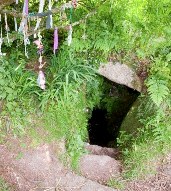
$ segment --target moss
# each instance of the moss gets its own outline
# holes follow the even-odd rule
[[[138,114],[139,107],[141,103],[142,100],[143,102],[142,98],[138,98],[134,103],[131,108],[130,110],[123,121],[120,128],[120,131],[124,131],[128,133],[129,134],[135,134],[138,128],[142,128],[144,126],[139,122],[138,118],[137,114]]]

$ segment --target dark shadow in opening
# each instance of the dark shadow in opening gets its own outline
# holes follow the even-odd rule
[[[109,101],[111,105],[110,111],[109,113],[108,109],[105,104],[103,99],[102,97],[101,103],[102,107],[93,109],[91,118],[89,120],[88,133],[89,131],[89,140],[90,144],[99,145],[99,146],[108,147],[112,147],[116,145],[116,139],[118,135],[121,124],[132,105],[139,95],[140,93],[132,89],[122,85],[107,81],[110,85],[106,92],[104,94],[104,98],[108,96],[108,101]]]

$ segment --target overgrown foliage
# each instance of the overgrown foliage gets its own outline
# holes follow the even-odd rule
[[[49,138],[55,139],[62,136],[66,141],[69,155],[72,157],[74,167],[79,156],[84,152],[83,147],[83,142],[87,140],[87,121],[90,116],[86,112],[88,108],[91,111],[94,107],[99,105],[103,92],[102,81],[96,74],[96,69],[101,61],[107,62],[109,55],[117,55],[113,60],[123,61],[136,68],[140,67],[142,59],[148,60],[150,64],[146,65],[149,75],[146,81],[148,96],[146,93],[147,101],[144,102],[146,106],[141,107],[138,116],[144,127],[138,130],[138,136],[136,138],[129,135],[122,134],[118,142],[123,149],[126,164],[129,170],[129,176],[134,177],[139,172],[143,174],[146,166],[144,162],[151,164],[147,159],[152,159],[157,154],[170,148],[170,109],[171,99],[170,95],[171,85],[170,71],[171,67],[171,26],[170,22],[171,12],[171,5],[170,0],[165,0],[161,1],[155,0],[132,0],[128,1],[122,0],[108,0],[104,1],[96,0],[87,0],[83,1],[79,1],[78,7],[73,10],[72,22],[79,21],[91,12],[96,12],[83,20],[77,25],[73,27],[73,40],[69,48],[66,44],[68,31],[63,28],[59,28],[59,48],[55,57],[52,53],[53,35],[52,30],[43,31],[44,56],[47,63],[45,70],[46,78],[46,90],[42,91],[37,85],[37,72],[34,68],[28,67],[31,60],[31,65],[35,66],[37,57],[36,48],[32,43],[28,46],[29,54],[29,59],[24,58],[24,47],[21,39],[21,35],[17,35],[13,43],[8,44],[6,38],[2,50],[7,52],[7,57],[1,57],[0,64],[0,96],[1,102],[0,106],[1,112],[0,128],[1,130],[0,141],[3,141],[5,134],[13,132],[15,136],[23,134],[27,131],[32,131],[28,126],[28,116],[32,115],[36,115],[38,119],[43,119],[43,128],[49,132]],[[61,14],[54,15],[54,26],[65,26],[69,25],[70,10],[66,10]],[[38,1],[30,1],[29,8],[30,12],[37,12],[38,8]],[[6,8],[10,10],[14,8],[18,11],[22,12],[22,2],[20,1],[18,7],[13,4]],[[10,29],[14,30],[13,18],[9,16],[8,19]],[[59,6],[69,1],[62,0],[54,3],[54,7]],[[107,109],[110,109],[110,102],[106,101]],[[31,25],[35,26],[35,21],[31,21]],[[42,19],[42,23],[45,24],[45,19]],[[7,32],[3,30],[3,36]],[[9,36],[13,38],[15,33]],[[29,39],[33,42],[33,36]],[[130,144],[130,148],[126,147]],[[147,111],[146,115],[143,114]]]
[[[0,177],[0,190],[3,191],[9,191],[10,189],[9,185]]]

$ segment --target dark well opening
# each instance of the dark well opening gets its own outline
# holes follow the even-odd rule
[[[121,124],[132,105],[139,95],[140,93],[128,87],[105,80],[103,96],[100,103],[100,106],[93,109],[91,117],[89,120],[88,133],[89,131],[89,143],[101,146],[108,147],[112,147],[116,145],[116,139],[118,135]]]

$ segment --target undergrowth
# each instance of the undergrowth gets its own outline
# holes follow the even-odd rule
[[[130,179],[145,178],[152,174],[156,174],[156,169],[160,161],[167,153],[171,151],[171,121],[170,117],[171,107],[170,91],[171,89],[170,66],[170,62],[163,57],[158,57],[153,60],[149,69],[149,76],[146,81],[148,95],[141,95],[138,111],[136,115],[137,119],[141,124],[141,126],[134,135],[128,134],[125,132],[121,132],[120,138],[118,138],[118,143],[122,149],[123,155],[124,164],[126,169],[124,173],[124,177]]]
[[[0,177],[0,190],[3,191],[10,191],[11,190],[9,185]]]
[[[43,32],[43,43],[45,46],[45,55],[47,58],[47,66],[45,70],[46,78],[46,90],[42,91],[37,85],[37,72],[26,68],[29,60],[24,57],[23,46],[20,38],[13,44],[3,45],[3,50],[7,52],[7,57],[0,57],[0,109],[1,113],[0,120],[0,143],[4,140],[9,133],[16,137],[28,134],[33,136],[37,143],[41,142],[42,137],[36,131],[36,126],[41,119],[41,128],[48,132],[48,136],[44,140],[49,141],[63,137],[65,139],[68,152],[72,159],[72,163],[75,168],[79,156],[84,153],[83,142],[87,140],[87,121],[92,109],[99,104],[103,91],[102,83],[95,71],[100,62],[107,62],[110,55],[118,55],[112,60],[129,63],[132,59],[131,65],[139,65],[143,59],[147,59],[150,63],[147,67],[149,77],[146,81],[147,91],[148,95],[144,96],[150,99],[142,101],[145,105],[139,109],[137,116],[143,127],[138,130],[136,138],[126,133],[121,133],[118,143],[122,149],[124,161],[126,168],[125,177],[129,178],[145,176],[148,172],[152,171],[155,158],[166,152],[170,149],[171,136],[170,129],[171,123],[170,118],[171,96],[170,97],[171,83],[170,71],[171,69],[171,36],[170,13],[171,4],[169,0],[157,1],[159,0],[127,1],[123,0],[117,1],[108,0],[103,2],[94,0],[81,2],[77,9],[74,10],[73,17],[73,22],[78,21],[92,11],[96,10],[92,16],[87,18],[77,26],[74,26],[73,39],[72,43],[70,47],[66,46],[66,42],[64,29],[59,30],[60,44],[56,56],[52,55],[50,50],[52,33]],[[36,48],[30,44],[28,48],[30,57],[37,59]],[[62,17],[67,17],[68,11],[65,15],[61,15],[60,21],[61,26],[65,25],[68,21]],[[105,100],[107,109],[110,110],[111,103]],[[34,2],[30,2],[30,10],[35,9]],[[54,25],[59,25],[57,16]],[[8,24],[13,26],[13,18]],[[138,63],[133,62],[135,57]],[[90,113],[85,113],[88,109]],[[34,126],[32,122],[34,119]]]
[[[0,137],[2,143],[8,133],[12,134],[16,137],[19,137],[28,135],[32,137],[32,147],[44,141],[49,142],[61,139],[64,139],[66,143],[67,154],[70,155],[72,167],[76,168],[78,159],[84,152],[84,142],[88,140],[87,125],[88,117],[87,108],[92,108],[99,102],[98,93],[96,96],[93,85],[99,87],[100,81],[96,80],[96,84],[93,80],[97,77],[95,71],[88,61],[83,61],[82,59],[74,58],[69,51],[60,51],[58,57],[54,56],[50,59],[51,67],[46,73],[47,84],[46,82],[47,89],[43,91],[39,89],[36,83],[36,74],[32,71],[27,71],[25,68],[26,62],[22,61],[24,66],[19,68],[11,59],[12,65],[9,64],[9,60],[5,59],[1,59],[1,77],[0,81],[1,85],[0,91],[2,91],[1,96],[1,105],[2,109],[1,116],[1,122],[0,127],[2,132]],[[42,127],[42,134],[40,132]],[[44,132],[47,136],[43,135]]]
[[[120,136],[118,139],[118,144],[122,151],[123,155],[123,160],[125,165],[125,169],[123,174],[124,178],[129,179],[145,178],[156,173],[157,168],[161,161],[163,157],[167,155],[167,153],[171,151],[171,130],[170,109],[168,105],[160,105],[160,109],[154,102],[152,102],[151,98],[144,97],[140,106],[139,105],[139,110],[137,116],[138,119],[141,123],[141,127],[137,129],[136,134],[128,134],[125,132],[120,132]]]

